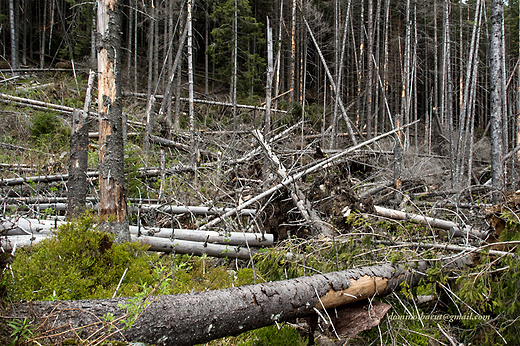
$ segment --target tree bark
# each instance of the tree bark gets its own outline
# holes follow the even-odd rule
[[[9,13],[10,27],[11,49],[11,69],[19,69],[19,57],[18,40],[18,36],[17,32],[18,30],[16,14],[16,5],[15,0],[9,0]]]
[[[502,160],[502,119],[503,105],[502,101],[505,90],[502,90],[502,84],[501,80],[502,76],[502,44],[503,28],[502,24],[503,18],[503,0],[492,0],[490,36],[491,34],[490,51],[489,73],[490,85],[490,118],[491,124],[491,163],[493,194],[493,199],[494,203],[498,203],[500,199],[500,193],[502,190],[504,181],[504,176]]]
[[[127,298],[118,298],[103,300],[95,300],[48,302],[35,302],[14,305],[12,315],[34,319],[39,326],[40,338],[49,338],[59,333],[61,337],[104,338],[135,341],[153,344],[160,346],[179,345],[189,345],[206,342],[221,337],[240,334],[246,331],[309,315],[317,309],[332,308],[381,295],[385,295],[399,288],[400,283],[406,281],[411,287],[416,285],[430,266],[429,262],[414,262],[410,269],[386,264],[287,280],[211,291],[196,292],[187,294],[151,297],[138,305]],[[472,264],[472,257],[467,255],[455,260],[451,258],[445,261],[450,270],[460,269]],[[120,307],[125,305],[138,308],[138,316],[128,314]],[[125,329],[121,319],[134,322],[130,328]],[[110,322],[103,320],[102,316],[111,316]]]
[[[124,175],[122,113],[121,76],[121,17],[119,5],[117,0],[98,0],[97,4],[98,8],[97,16],[99,44],[98,53],[98,98],[99,120],[99,187],[100,203],[99,214],[105,222],[106,231],[116,234],[115,242],[123,242],[129,240],[125,179]]]
[[[88,131],[89,126],[88,115],[92,88],[95,76],[95,72],[91,71],[89,75],[88,83],[84,107],[84,111],[74,110],[72,118],[72,129],[70,149],[69,176],[67,187],[69,204],[68,205],[68,217],[71,218],[77,217],[85,211],[86,199],[88,192],[87,176],[88,164],[88,144],[89,140]]]

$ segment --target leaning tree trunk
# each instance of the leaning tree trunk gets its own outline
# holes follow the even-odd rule
[[[124,170],[122,110],[121,75],[121,17],[120,10],[117,0],[97,0],[97,19],[99,43],[98,54],[98,98],[99,120],[99,211],[101,218],[105,220],[106,230],[116,235],[116,242],[130,241],[128,222]]]
[[[61,337],[82,337],[85,342],[107,338],[142,342],[161,346],[172,345],[189,345],[207,342],[217,338],[239,334],[246,331],[309,315],[318,309],[332,308],[392,292],[405,280],[411,287],[416,285],[430,266],[430,262],[415,262],[411,269],[386,264],[287,280],[211,291],[196,292],[187,294],[150,297],[143,302],[122,298],[104,300],[48,302],[35,302],[15,305],[12,315],[28,316],[39,324],[39,338],[48,340],[59,333]],[[472,264],[472,255],[465,255],[456,260],[451,257],[446,261],[446,269],[460,269]],[[130,328],[124,327],[130,324]]]

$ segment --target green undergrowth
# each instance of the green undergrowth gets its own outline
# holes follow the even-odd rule
[[[126,271],[120,287],[117,292],[117,296],[134,296],[145,291],[149,291],[167,278],[168,285],[160,285],[159,294],[173,294],[204,290],[217,289],[254,283],[252,268],[245,268],[230,270],[225,266],[216,265],[216,260],[211,258],[186,255],[160,255],[153,252],[147,252],[145,247],[137,243],[114,244],[112,235],[99,231],[97,217],[89,214],[82,218],[60,226],[51,237],[33,246],[18,250],[12,266],[13,275],[5,276],[4,281],[9,293],[11,300],[63,300],[111,298],[121,278]]]
[[[145,297],[152,291],[156,294],[177,294],[197,291],[218,289],[255,283],[254,273],[251,267],[238,267],[234,260],[223,259],[219,260],[205,256],[177,255],[161,255],[146,251],[145,247],[137,243],[113,244],[113,236],[99,231],[97,215],[87,214],[81,218],[60,226],[51,237],[31,247],[19,249],[11,266],[13,275],[4,275],[3,283],[7,290],[9,301],[28,300],[66,300],[111,298],[126,269],[126,273],[117,292],[117,296]],[[291,345],[305,345],[305,339],[300,337],[293,328],[283,325],[280,329],[273,327],[267,327],[238,336],[215,341],[210,345],[285,345],[287,340]],[[263,282],[261,276],[257,276],[256,282]]]

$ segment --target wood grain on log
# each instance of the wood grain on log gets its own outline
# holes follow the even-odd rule
[[[135,306],[136,303],[127,298],[96,300],[21,303],[13,306],[11,315],[23,317],[28,316],[40,326],[39,332],[41,338],[48,338],[60,331],[62,337],[102,337],[110,335],[111,339],[136,341],[154,344],[159,346],[188,345],[207,342],[220,337],[235,335],[279,322],[309,315],[317,306],[321,307],[320,299],[326,308],[390,293],[406,280],[410,286],[416,285],[430,266],[430,262],[415,262],[411,269],[386,264],[289,280],[237,287],[214,291],[195,292],[187,294],[152,297],[142,312],[129,329],[124,329],[120,319],[129,318],[122,306]],[[454,269],[460,269],[472,263],[471,255],[457,259],[449,258],[449,266]],[[103,320],[101,316],[110,316],[114,322],[110,323]],[[343,296],[350,297],[346,302]]]

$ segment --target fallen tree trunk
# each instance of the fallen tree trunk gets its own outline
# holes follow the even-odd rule
[[[232,103],[223,102],[206,100],[198,99],[194,99],[193,102],[195,103],[212,105],[216,106],[220,106],[233,107]],[[255,106],[249,105],[237,104],[236,106],[239,108],[246,109],[262,111],[266,111],[266,108],[261,106]],[[147,96],[146,94],[142,93],[127,92],[123,92],[124,97],[125,96],[142,97],[146,98]],[[288,111],[277,109],[271,109],[271,111],[286,114]],[[185,102],[189,102],[189,98],[182,98],[182,97],[178,100]],[[154,95],[158,99],[163,99],[165,95]]]
[[[430,266],[429,262],[415,262],[406,269],[387,264],[282,281],[210,291],[196,292],[187,294],[151,297],[145,302],[139,304],[127,298],[119,298],[104,300],[95,300],[21,303],[13,306],[11,316],[28,317],[38,325],[38,340],[50,340],[57,335],[62,338],[75,338],[80,337],[84,340],[103,340],[107,338],[143,342],[160,346],[189,345],[206,342],[221,337],[235,335],[279,322],[306,316],[318,309],[336,307],[380,295],[385,295],[397,289],[400,283],[406,280],[410,286],[416,285]],[[464,268],[472,263],[471,255],[456,259],[451,258],[445,262],[453,269]],[[131,323],[131,327],[126,330],[124,322]]]
[[[131,241],[140,243],[149,246],[148,251],[152,251],[183,254],[190,254],[198,256],[205,255],[213,257],[220,257],[233,258],[245,260],[250,260],[254,254],[259,250],[254,247],[246,247],[231,245],[218,244],[195,241],[191,241],[178,239],[173,240],[155,237],[145,236],[138,236],[131,233]],[[34,245],[40,242],[48,237],[49,233],[41,233],[43,234],[23,235],[10,236],[0,239],[2,249],[7,252],[11,252],[15,248],[26,247]]]
[[[177,229],[153,227],[147,227],[129,226],[130,233],[136,236],[153,236],[159,238],[167,238],[174,243],[179,240],[197,242],[203,244],[214,243],[233,246],[272,246],[274,242],[274,236],[270,234],[235,232],[228,232],[206,231],[183,229]],[[46,236],[55,228],[65,223],[63,221],[53,220],[43,220],[20,218],[16,220],[7,220],[0,223],[0,230],[4,236],[8,236],[29,235],[27,242],[24,238],[12,238],[11,243],[15,240],[19,240],[25,244],[29,244],[31,236],[37,236],[41,235]],[[173,244],[161,242],[160,246]],[[159,246],[159,242],[155,245]]]
[[[421,215],[399,211],[378,206],[373,206],[378,216],[382,216],[396,220],[411,221],[417,222],[429,226],[449,231],[450,236],[454,236],[463,237],[470,236],[482,239],[487,238],[487,233],[471,229],[471,227],[462,227],[458,224],[450,221],[428,217]]]
[[[226,218],[234,215],[239,211],[255,203],[264,198],[269,196],[275,192],[299,179],[320,169],[332,166],[338,159],[358,149],[377,141],[401,130],[418,122],[419,120],[413,122],[390,131],[386,133],[382,134],[364,142],[349,148],[344,151],[332,156],[321,162],[297,174],[289,176],[287,179],[256,196],[241,204],[232,210],[228,212],[200,227],[200,229],[207,229],[217,224]]]
[[[231,208],[206,207],[194,206],[178,206],[159,204],[139,204],[129,206],[128,211],[130,213],[136,213],[139,211],[148,211],[155,210],[171,214],[183,214],[208,215],[221,215],[233,209]],[[40,211],[47,209],[53,209],[59,211],[64,211],[68,209],[67,203],[59,202],[45,202],[39,203],[34,201],[31,203],[25,203],[25,207]],[[253,216],[257,213],[255,209],[242,209],[238,214],[242,216]],[[89,207],[95,210],[97,209],[97,205],[92,203],[96,199],[91,199],[86,203]],[[5,204],[6,207],[18,207],[14,204]],[[6,201],[11,202],[10,199],[3,199]],[[0,203],[3,201],[0,198]],[[19,202],[23,203],[25,202],[21,201]],[[15,202],[16,200],[11,201]]]
[[[35,176],[15,178],[0,179],[0,186],[13,186],[20,185],[26,183],[48,183],[60,181],[65,181],[69,179],[69,174],[59,174],[55,175],[51,175]],[[138,169],[138,173],[140,177],[149,177],[158,176],[162,174],[161,170],[158,168],[149,168],[145,167]],[[164,170],[164,174],[169,175],[181,172],[190,171],[194,170],[193,166],[177,165]],[[90,171],[86,173],[88,178],[93,178],[99,176],[99,171]]]

